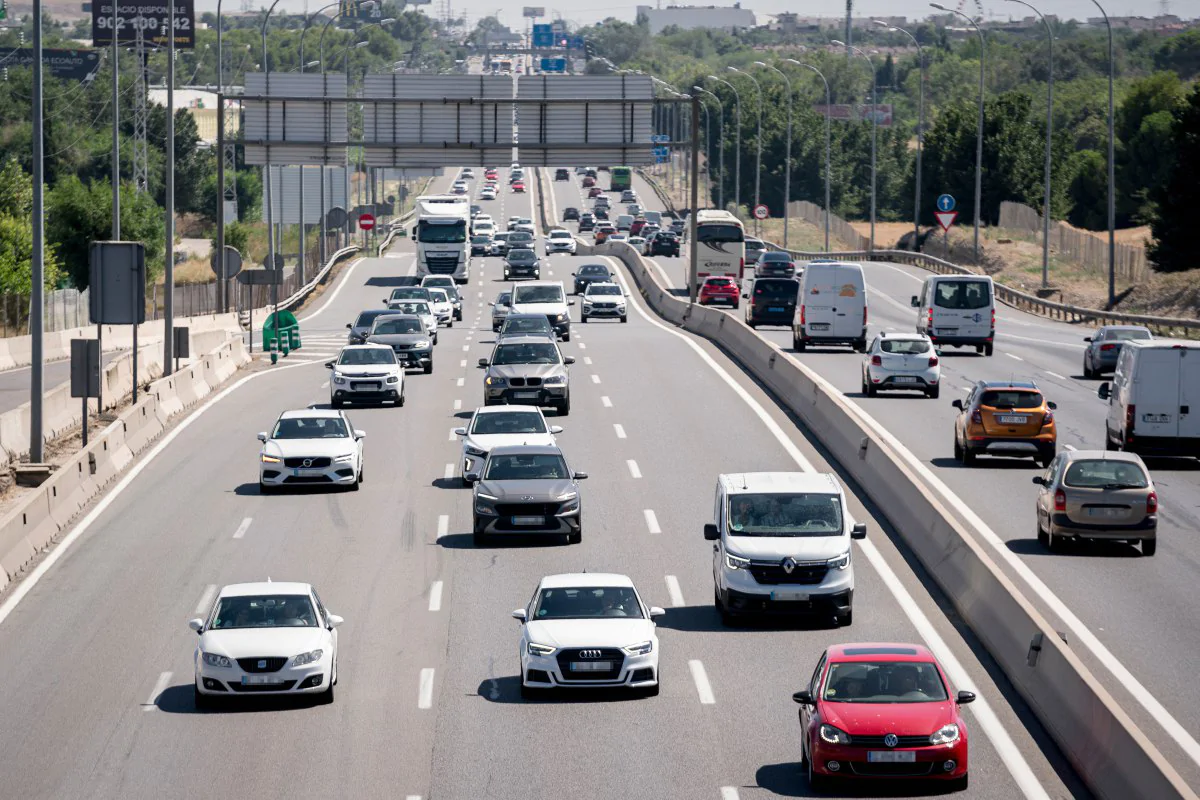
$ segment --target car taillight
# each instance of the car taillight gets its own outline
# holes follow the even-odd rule
[[[994,332],[995,329],[995,311],[994,306],[991,312],[991,327]]]
[[[881,366],[882,364],[881,356],[875,355],[871,357],[871,365],[876,366]]]
[[[864,303],[863,314],[863,318],[862,322],[865,327],[867,325],[868,317],[868,310],[866,305]]]
[[[972,413],[972,422],[975,424],[982,425],[982,418],[981,413],[978,409],[974,409]]]
[[[1057,489],[1054,497],[1055,507],[1055,511],[1064,512],[1066,511],[1066,497],[1065,492],[1061,489]]]
[[[1158,504],[1156,492],[1151,491],[1147,497],[1146,504],[1146,514],[1153,514],[1157,512]]]
[[[931,367],[938,366],[939,360],[936,355],[931,355],[928,361],[928,366]]]
[[[1135,424],[1135,404],[1130,404],[1126,406],[1125,423],[1125,431],[1127,441],[1132,441]]]
[[[928,308],[927,328],[932,329],[933,327],[933,314],[932,307]]]
[[[800,324],[802,327],[805,323],[805,306],[801,304],[800,313]]]
[[[741,257],[739,265],[739,278],[744,277],[745,263],[745,259]]]
[[[1052,423],[1054,419],[1053,411],[1047,410],[1044,414],[1042,422],[1043,427]]]
[[[1100,348],[1101,351],[1110,351],[1116,348],[1116,344],[1103,344]]]

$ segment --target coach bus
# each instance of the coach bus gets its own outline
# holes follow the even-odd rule
[[[615,192],[620,192],[632,188],[632,171],[630,167],[626,166],[616,166],[610,168],[610,191]]]
[[[738,218],[725,210],[702,209],[697,213],[696,226],[696,241],[691,244],[698,248],[698,275],[700,279],[710,276],[725,276],[733,278],[741,282],[745,268],[744,227]]]

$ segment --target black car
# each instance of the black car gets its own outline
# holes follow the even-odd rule
[[[580,215],[579,220],[578,229],[580,232],[593,230],[595,226],[596,218],[591,212],[585,212]]]
[[[490,236],[484,235],[471,236],[471,256],[485,256],[490,253],[492,240]]]
[[[789,253],[782,251],[766,251],[761,254],[755,267],[755,276],[759,278],[773,277],[791,278],[796,277],[796,265]]]
[[[563,213],[563,221],[570,221],[574,220],[576,221],[580,219],[580,213],[578,208],[572,207],[567,207]]]
[[[592,178],[597,178],[598,176],[597,170],[594,168],[587,168],[585,175]]]
[[[753,328],[759,325],[779,325],[792,327],[800,286],[797,280],[789,278],[759,278],[754,281],[752,291],[746,295],[746,324]]]
[[[609,212],[607,206],[595,206],[594,214],[595,220],[609,220]]]
[[[540,279],[540,262],[534,250],[523,248],[515,248],[508,251],[504,267],[504,279],[517,278],[531,278],[535,280]]]
[[[472,204],[470,207],[470,212],[472,219],[478,214],[482,212],[482,207],[478,204]]]
[[[659,230],[654,236],[651,242],[650,256],[671,256],[678,257],[680,254],[680,243],[678,235],[671,231],[663,231]]]
[[[557,168],[555,174],[555,181],[565,181],[569,180],[569,171],[565,168]]]
[[[610,282],[612,278],[609,268],[602,264],[584,264],[577,273],[572,273],[574,280],[574,294],[583,294],[590,283],[597,282]]]

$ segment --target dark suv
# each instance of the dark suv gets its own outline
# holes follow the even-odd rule
[[[580,215],[578,228],[580,232],[593,230],[595,225],[596,217],[590,212],[585,212]]]
[[[678,235],[670,231],[660,231],[654,235],[652,242],[650,256],[673,256],[678,257],[680,254],[680,243]]]
[[[563,213],[563,221],[579,220],[580,216],[579,209],[574,207],[567,207]]]
[[[759,278],[791,278],[796,277],[796,266],[789,253],[782,251],[768,251],[761,254],[755,267],[755,276]]]
[[[792,326],[800,287],[799,281],[789,278],[759,278],[754,281],[752,291],[748,293],[745,315],[747,325],[753,328],[759,325],[773,325]]]
[[[565,168],[557,168],[555,174],[555,181],[565,181],[569,180],[569,171]]]

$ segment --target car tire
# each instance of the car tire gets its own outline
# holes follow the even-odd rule
[[[567,540],[568,544],[580,544],[582,539],[582,532],[581,527],[575,531],[568,534]]]
[[[406,402],[406,398],[403,391],[399,396],[396,402],[397,407],[403,407]]]
[[[1150,557],[1155,555],[1157,544],[1157,539],[1144,539],[1141,543],[1141,554],[1145,557]]]
[[[868,380],[864,380],[864,384],[865,392],[866,396],[872,398],[877,395],[877,388]]]
[[[360,486],[362,482],[362,478],[361,473],[358,477],[353,483],[348,486],[348,490],[352,492],[356,492],[360,490]]]
[[[432,337],[432,344],[436,346],[438,343],[438,336],[436,332],[435,331]]]
[[[1036,537],[1039,544],[1044,548],[1048,550],[1050,549],[1050,543],[1049,536],[1045,530],[1041,526],[1040,516],[1039,516],[1036,523]]]
[[[989,343],[984,346],[984,355],[988,357],[992,356],[994,352],[994,343]]]
[[[539,699],[540,695],[540,689],[528,686],[522,681],[520,689],[520,694],[522,699],[529,700]]]
[[[959,792],[966,791],[969,786],[969,773],[949,782],[949,788],[951,792]]]
[[[454,319],[453,318],[447,322],[447,327],[449,328],[453,328],[454,323]]]
[[[461,310],[459,310],[454,313],[454,319],[458,321],[462,321],[463,317],[463,314]]]
[[[194,706],[196,710],[201,711],[207,710],[212,708],[214,704],[214,700],[211,696],[203,694],[194,684]]]
[[[332,409],[339,409],[344,408],[345,404],[344,401],[338,400],[331,400],[330,404]]]
[[[815,772],[813,765],[813,760],[810,756],[807,760],[807,778],[810,790],[818,792],[824,791],[829,785],[829,781],[828,777]]]
[[[335,694],[335,689],[332,680],[325,691],[318,694],[317,699],[317,703],[320,705],[329,705],[334,702]]]
[[[1082,372],[1085,379],[1091,379],[1095,376],[1089,365],[1087,358],[1085,357],[1083,364]]]
[[[853,343],[852,348],[854,352],[865,353],[867,346],[867,341],[865,337],[864,337],[857,340]]]
[[[627,315],[623,315],[620,319],[621,324],[626,324],[628,323],[628,319]]]
[[[588,317],[585,315],[581,315],[580,319],[581,323],[586,324],[588,323]]]
[[[260,481],[259,484],[259,491],[260,495],[268,495],[273,494],[276,488],[275,486],[264,483]]]
[[[746,325],[752,329],[756,329],[757,323],[753,319],[748,317],[746,320]]]
[[[838,627],[849,627],[853,621],[853,612],[852,609],[842,614],[835,615],[835,620]]]
[[[654,686],[645,688],[643,691],[643,695],[647,697],[657,697],[660,693],[661,684],[657,681]]]
[[[797,352],[804,352],[806,348],[806,344],[803,339],[797,337],[793,333],[793,350]]]
[[[493,333],[498,333],[500,329],[500,326],[498,325],[493,324],[492,329]]]
[[[933,399],[937,399],[940,394],[940,386],[936,386],[926,391],[927,398]]]
[[[477,529],[473,531],[472,537],[473,545],[476,547],[484,547],[488,542],[488,535]]]
[[[431,361],[423,365],[423,374],[431,374],[433,371],[433,362]]]
[[[569,415],[571,404],[569,394],[568,398],[555,406],[558,416],[565,416]]]
[[[714,585],[714,605],[720,617],[722,624],[727,627],[734,627],[736,620],[734,614],[730,612],[722,600],[719,593],[719,589]]]
[[[739,301],[735,300],[732,305],[732,309],[736,310],[738,309],[740,304]]]
[[[566,334],[565,332],[561,338],[561,341],[565,342],[569,342],[570,340],[570,333],[569,330]]]
[[[963,457],[962,461],[965,466],[973,466],[976,461],[976,455],[964,445],[963,450]]]

